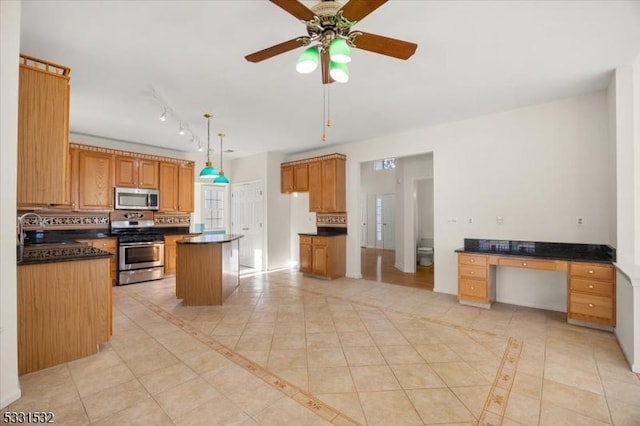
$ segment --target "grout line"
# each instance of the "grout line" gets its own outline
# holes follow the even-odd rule
[[[134,293],[130,296],[144,306],[171,323],[179,327],[184,331],[201,342],[270,385],[312,412],[328,421],[340,420],[342,424],[360,425],[359,423],[344,413],[322,402],[307,392],[272,373],[263,367],[217,341],[212,337],[197,330],[187,322],[169,313],[159,306],[149,301],[138,294]]]

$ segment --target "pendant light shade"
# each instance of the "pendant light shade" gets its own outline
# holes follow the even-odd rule
[[[350,48],[347,43],[345,39],[337,37],[331,41],[329,49],[330,57],[331,61],[338,63],[347,63],[351,62],[351,53]]]
[[[221,168],[218,175],[213,181],[214,184],[223,185],[227,185],[230,183],[229,179],[225,176],[223,170],[222,171],[223,163],[223,137],[226,135],[223,133],[219,133],[218,136],[220,136],[220,166]]]
[[[210,159],[210,120],[213,116],[207,113],[203,115],[207,120],[207,160],[205,166],[201,171],[199,176],[205,178],[214,178],[218,176],[218,170],[214,168]]]
[[[297,71],[302,74],[312,73],[318,67],[319,59],[319,55],[318,48],[314,46],[315,47],[310,47],[304,50],[300,56],[297,63],[296,68]]]
[[[342,83],[346,83],[349,79],[348,68],[346,64],[342,63],[337,63],[331,60],[329,66],[330,71],[329,71],[331,78],[337,82]]]

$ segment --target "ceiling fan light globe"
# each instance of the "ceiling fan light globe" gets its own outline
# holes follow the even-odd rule
[[[308,48],[303,51],[298,60],[296,67],[297,72],[304,74],[310,73],[314,71],[318,66],[319,60],[319,53],[317,47],[313,46]]]
[[[331,78],[337,82],[342,83],[346,83],[349,79],[349,75],[348,66],[343,63],[338,63],[330,61],[329,67],[330,71],[329,71]]]
[[[338,37],[334,38],[330,44],[329,50],[330,56],[331,61],[338,63],[347,63],[351,62],[351,50],[347,43],[344,39]]]

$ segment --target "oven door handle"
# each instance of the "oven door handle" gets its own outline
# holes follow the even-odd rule
[[[126,247],[130,246],[134,246],[153,245],[164,244],[164,242],[163,242],[157,241],[159,242],[142,242],[126,243],[122,243],[119,245]]]

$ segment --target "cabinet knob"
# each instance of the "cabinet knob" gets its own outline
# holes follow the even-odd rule
[[[528,263],[524,262],[521,264],[525,267],[528,265],[526,264]]]
[[[591,284],[587,287],[590,289],[593,289],[594,288],[593,284]]]
[[[474,275],[476,273],[473,271],[471,271],[471,275]]]
[[[473,259],[470,260],[471,263],[475,263],[475,260]]]
[[[588,274],[592,274],[595,272],[593,270],[589,270],[588,273]]]
[[[471,290],[475,290],[475,287],[473,286],[471,286]]]
[[[591,303],[590,303],[587,305],[591,308],[595,306]]]

